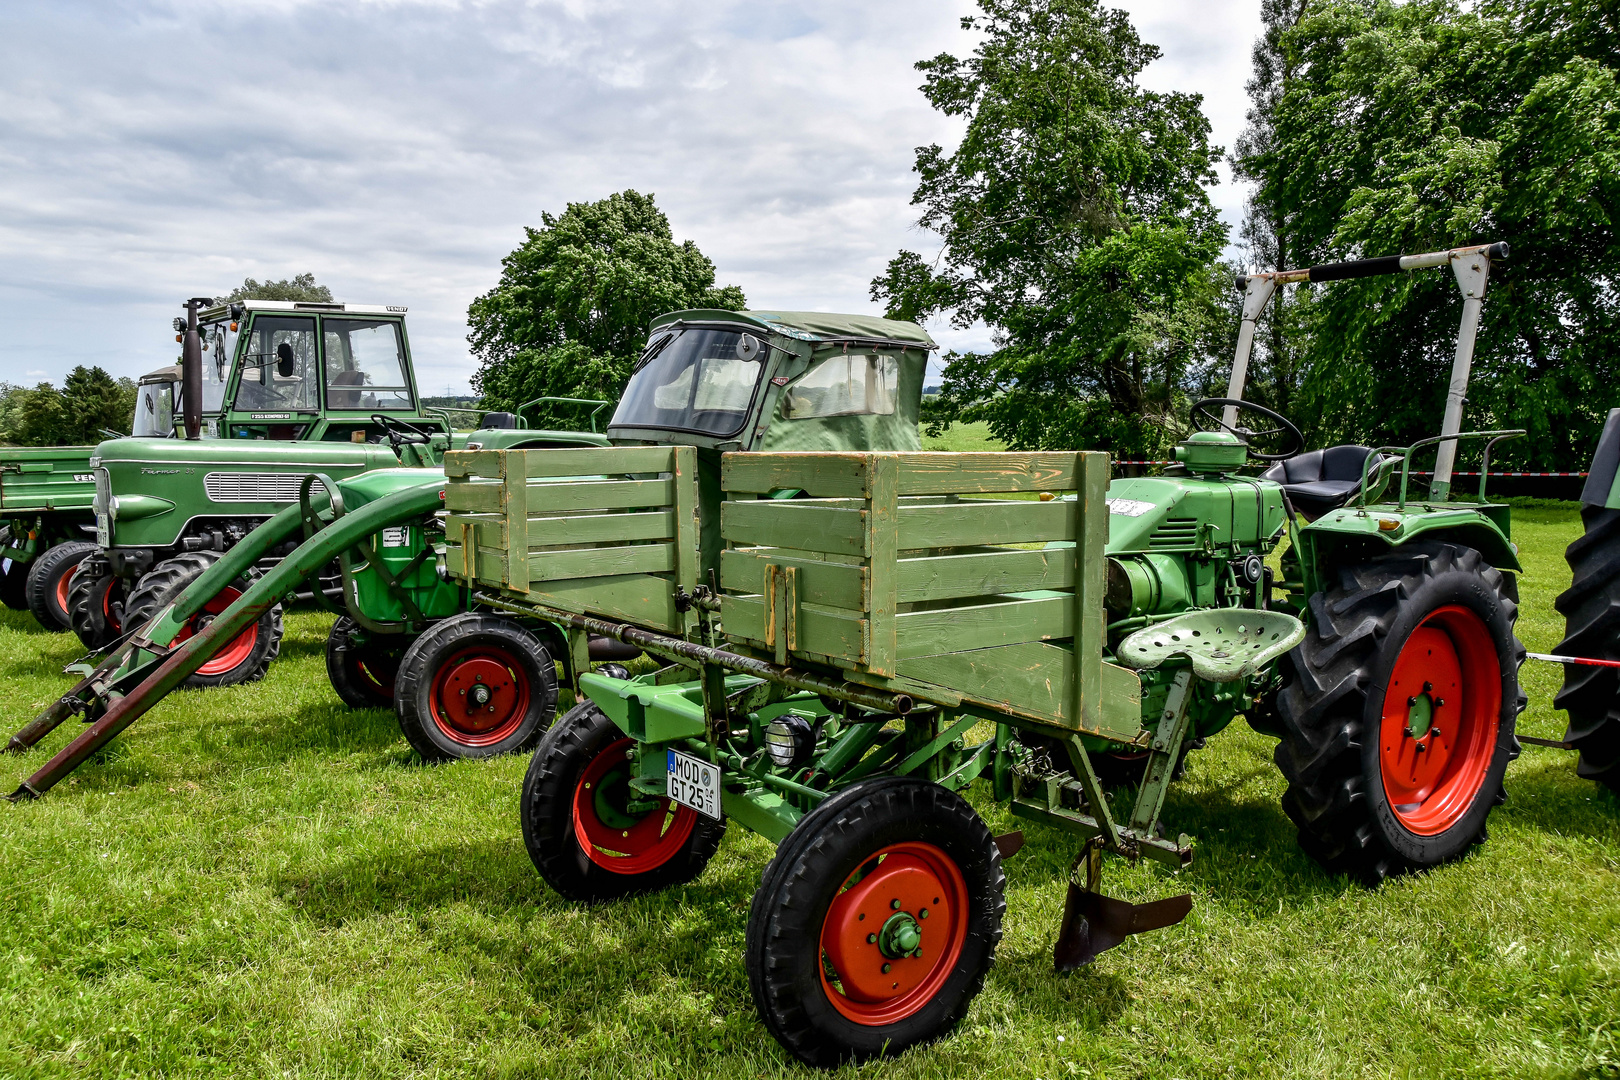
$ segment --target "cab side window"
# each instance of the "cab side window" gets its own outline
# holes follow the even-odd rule
[[[345,319],[326,318],[323,322],[327,405],[328,409],[409,410],[412,406],[409,384],[405,371],[405,357],[397,323],[384,320]]]
[[[895,412],[899,365],[895,357],[867,354],[845,354],[823,359],[783,392],[781,414],[784,419],[794,419],[848,415],[891,415]]]

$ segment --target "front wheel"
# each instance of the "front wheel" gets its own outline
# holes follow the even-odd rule
[[[896,1053],[942,1036],[958,1023],[983,984],[1001,934],[1005,880],[995,842],[981,819],[959,795],[933,783],[911,777],[884,777],[858,783],[828,799],[800,821],[767,867],[750,909],[745,957],[752,995],[766,1026],[783,1046],[809,1065],[824,1066]]]
[[[70,580],[80,562],[98,550],[94,543],[75,541],[55,545],[36,556],[28,570],[26,582],[27,605],[41,626],[48,630],[58,632],[72,629],[72,620],[69,596]]]
[[[557,686],[554,662],[538,639],[511,619],[482,613],[464,613],[432,625],[403,653],[394,685],[394,703],[400,726],[409,743],[428,761],[440,762],[468,758],[486,758],[524,749],[535,744],[550,725],[556,710]]]
[[[280,605],[274,605],[225,644],[183,682],[186,687],[205,688],[235,685],[260,679],[278,654],[283,631]],[[132,587],[124,607],[123,627],[133,629],[144,625],[175,600],[222,557],[221,553],[210,551],[187,552],[157,564]],[[177,645],[202,632],[219,615],[226,611],[251,585],[246,574],[223,587],[194,613],[168,644]]]
[[[347,614],[336,620],[328,636],[325,652],[326,664],[330,683],[341,699],[352,708],[393,708],[395,701],[395,685],[402,658],[411,641],[403,635],[384,635],[363,629]]]
[[[88,650],[98,652],[113,644],[120,637],[125,603],[124,580],[113,575],[105,560],[92,555],[81,561],[69,580],[68,591],[68,608],[74,633]]]
[[[1274,756],[1289,785],[1282,805],[1299,830],[1300,845],[1327,868],[1374,883],[1391,874],[1440,865],[1485,839],[1489,811],[1504,800],[1503,775],[1518,749],[1514,726],[1525,701],[1516,676],[1525,651],[1513,634],[1518,605],[1515,581],[1487,564],[1477,550],[1444,542],[1416,542],[1370,562],[1341,569],[1339,585],[1311,599],[1311,627],[1304,642],[1286,657],[1277,708],[1284,735]]]
[[[715,852],[726,826],[670,799],[637,796],[630,784],[636,770],[630,754],[634,745],[595,704],[585,700],[559,719],[539,745],[524,781],[521,798],[522,832],[527,849],[540,875],[567,900],[594,902],[668,888],[697,878]]]

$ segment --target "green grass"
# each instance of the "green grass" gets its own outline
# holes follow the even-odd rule
[[[515,804],[526,760],[424,768],[407,749],[388,712],[348,712],[327,687],[321,651],[328,617],[293,613],[283,658],[261,685],[174,695],[40,803],[0,807],[0,1076],[611,1076],[748,1078],[804,1075],[760,1026],[747,991],[742,954],[748,901],[771,847],[735,828],[700,881],[672,893],[588,909],[563,903],[537,879],[520,841]],[[1053,975],[1049,959],[1073,840],[1028,824],[1029,845],[1008,863],[1008,913],[997,965],[959,1031],[894,1063],[837,1073],[904,1077],[1581,1076],[1620,1074],[1620,801],[1575,775],[1568,755],[1530,747],[1509,771],[1510,801],[1493,815],[1490,842],[1460,862],[1371,891],[1325,875],[1295,847],[1268,741],[1238,724],[1199,753],[1169,800],[1169,823],[1198,837],[1196,863],[1180,875],[1110,864],[1107,888],[1135,901],[1191,890],[1196,906],[1183,926],[1133,939],[1074,976]],[[1532,649],[1550,649],[1561,632],[1551,601],[1569,579],[1560,554],[1579,529],[1573,511],[1563,505],[1518,511],[1515,532],[1528,564],[1520,632]],[[0,715],[20,724],[65,687],[70,638],[39,632],[24,614],[0,614]],[[1527,665],[1525,733],[1558,737],[1557,668]],[[33,771],[74,732],[64,729],[9,766],[12,776]],[[1019,825],[981,795],[975,799],[996,832]]]

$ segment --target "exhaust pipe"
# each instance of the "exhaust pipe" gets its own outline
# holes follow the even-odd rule
[[[186,440],[199,440],[202,427],[202,347],[198,331],[197,308],[212,305],[212,299],[198,297],[186,301],[186,326],[182,340],[182,365],[183,424]]]

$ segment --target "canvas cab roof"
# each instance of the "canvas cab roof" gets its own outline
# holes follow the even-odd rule
[[[691,309],[665,314],[653,320],[650,329],[655,330],[686,324],[734,323],[752,329],[775,333],[797,340],[830,344],[843,342],[934,349],[938,347],[931,337],[916,323],[872,316],[817,312],[770,311],[733,311],[714,309]]]

